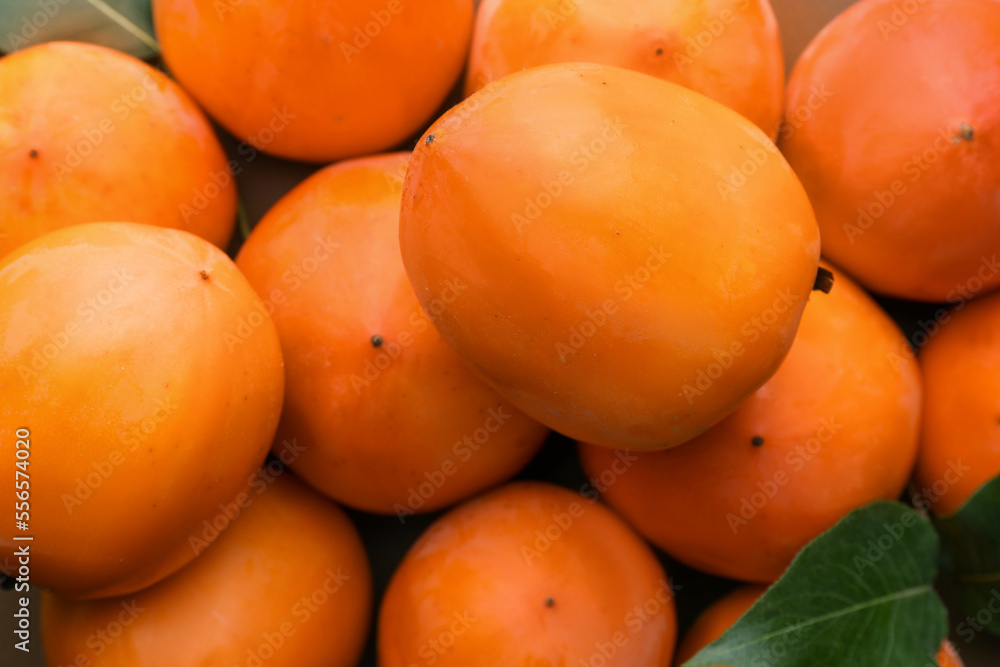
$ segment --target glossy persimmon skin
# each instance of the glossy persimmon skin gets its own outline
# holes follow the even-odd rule
[[[73,601],[46,592],[42,598],[41,616],[45,654],[50,664],[71,665],[80,653],[105,667],[184,667],[195,665],[266,664],[273,667],[354,667],[358,663],[369,627],[372,593],[370,566],[358,532],[342,510],[286,473],[276,478],[262,475],[254,484],[242,509],[222,535],[193,563],[154,586],[130,596],[92,601]]]
[[[525,482],[504,486],[456,508],[438,520],[416,541],[396,571],[384,596],[378,622],[378,667],[405,667],[432,662],[440,667],[484,667],[490,665],[574,665],[587,662],[604,647],[607,667],[640,665],[655,667],[669,666],[676,636],[676,619],[671,585],[653,553],[624,522],[593,498],[545,483]]]
[[[207,119],[183,90],[167,76],[134,57],[96,45],[52,41],[0,58],[0,242],[0,258],[25,242],[58,228],[83,223],[123,220],[185,230],[224,248],[233,232],[236,212],[235,181],[228,170],[227,159]]]
[[[674,667],[680,667],[702,649],[717,639],[737,621],[766,591],[766,586],[744,586],[731,592],[711,605],[701,613],[682,640],[675,658]],[[936,657],[939,667],[964,667],[962,662],[952,644],[946,640],[942,645]]]
[[[153,3],[153,18],[163,55],[173,74],[212,117],[241,140],[264,152],[294,160],[323,163],[390,149],[416,133],[432,116],[460,76],[467,52],[473,17],[473,0],[439,0],[431,4],[406,0],[352,0],[334,3],[317,0],[158,0]]]
[[[653,543],[687,564],[707,572],[743,581],[772,582],[779,577],[799,550],[850,511],[875,500],[898,498],[909,480],[917,453],[921,405],[920,372],[898,327],[863,290],[837,270],[831,294],[812,293],[791,350],[776,374],[723,422],[683,446],[664,452],[642,453],[629,471],[607,488],[604,498]],[[612,451],[581,444],[580,454],[587,476],[597,479],[614,464]]]
[[[924,413],[920,447],[915,475],[919,504],[929,505],[937,515],[947,515],[955,512],[985,483],[1000,473],[1000,436],[997,425],[1000,414],[1000,294],[961,304],[939,319],[940,327],[920,351],[919,357],[925,383]]]
[[[395,153],[341,162],[318,172],[280,200],[256,226],[237,257],[237,264],[261,296],[271,304],[286,363],[286,403],[275,444],[294,440],[305,450],[289,464],[297,474],[335,500],[368,511],[406,516],[445,507],[514,475],[535,454],[549,430],[515,409],[470,372],[439,335],[410,288],[400,257],[398,235],[399,205],[409,153]]]
[[[96,223],[59,229],[26,244],[0,261],[0,411],[1,497],[14,499],[16,431],[29,429],[30,521],[32,583],[70,597],[89,598],[122,595],[152,585],[196,556],[188,540],[248,483],[269,449],[282,407],[283,371],[279,342],[272,323],[257,310],[253,290],[222,250],[187,232],[131,223]],[[15,515],[3,517],[0,561],[15,562]],[[258,322],[250,337],[236,341],[233,331],[242,317]]]
[[[1000,143],[996,129],[1000,124],[1000,5],[992,0],[922,1],[906,12],[893,0],[862,0],[843,13],[815,38],[796,64],[788,85],[786,121],[778,144],[809,192],[821,229],[824,254],[872,291],[912,300],[940,302],[967,299],[967,292],[982,293],[1000,286],[1000,271],[988,260],[1000,250]]]
[[[777,134],[782,114],[785,74],[783,52],[776,18],[768,0],[712,0],[696,3],[679,0],[630,0],[625,3],[608,0],[575,3],[564,0],[485,0],[478,6],[465,85],[467,96],[500,77],[529,67],[560,62],[596,62],[642,72],[688,87],[710,97],[745,115],[774,140]]]
[[[432,308],[457,285],[462,295],[441,306],[435,323],[445,340],[481,375],[517,407],[557,431],[587,442],[638,449],[659,449],[683,443],[723,418],[772,374],[787,351],[816,273],[820,245],[815,222],[802,186],[763,133],[741,116],[704,96],[649,76],[609,66],[579,63],[550,65],[515,73],[488,86],[443,116],[416,146],[405,180],[399,235],[404,265],[424,309]],[[716,357],[738,345],[744,350],[721,377],[712,370]],[[750,164],[754,175],[733,189],[727,182],[742,165]],[[715,374],[708,387],[697,388],[700,376]]]

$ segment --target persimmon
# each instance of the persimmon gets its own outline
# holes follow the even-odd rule
[[[669,451],[640,453],[627,471],[608,484],[601,477],[617,471],[613,451],[582,444],[579,450],[585,472],[604,488],[604,498],[654,544],[685,563],[710,573],[746,581],[772,582],[781,575],[798,551],[852,510],[878,499],[895,500],[906,487],[917,453],[921,404],[921,379],[916,360],[899,352],[907,345],[903,334],[879,306],[842,273],[828,266],[835,276],[831,294],[812,293],[790,352],[775,375],[724,421],[687,443]]]
[[[74,224],[121,220],[186,230],[223,248],[232,234],[236,213],[236,191],[224,152],[207,119],[179,86],[158,70],[129,55],[99,46],[70,42],[52,42],[24,49],[0,59],[0,246],[0,258],[18,246],[49,231]]]
[[[158,0],[153,3],[153,19],[164,58],[176,78],[222,126],[257,150],[286,158],[311,162],[325,162],[387,150],[417,132],[443,102],[463,69],[473,21],[473,0],[440,0],[430,3],[407,0],[353,0],[334,3],[294,0]]]
[[[953,644],[946,640],[943,644],[939,652],[936,657],[939,667],[964,667],[964,664]]]
[[[546,483],[524,482],[504,486],[456,508],[435,522],[413,545],[393,575],[383,599],[378,622],[378,667],[407,667],[413,664],[434,664],[440,667],[475,667],[493,665],[585,665],[667,667],[670,663],[676,636],[676,618],[671,584],[652,551],[622,520],[592,498]]]
[[[702,649],[717,639],[745,613],[767,589],[763,586],[744,586],[734,590],[711,605],[702,612],[685,635],[678,649],[673,667],[680,667]],[[945,639],[936,657],[939,667],[965,667],[952,644]]]
[[[809,193],[820,225],[824,254],[872,291],[916,301],[955,302],[1000,286],[1000,268],[994,256],[1000,246],[1000,144],[994,130],[1000,123],[1000,4],[992,0],[922,0],[901,5],[895,0],[862,0],[841,14],[816,37],[796,63],[788,85],[786,120],[779,145]]]
[[[485,0],[478,6],[465,85],[467,96],[508,73],[534,66],[560,62],[595,62],[643,72],[694,89],[742,113],[773,139],[777,134],[782,115],[785,73],[781,41],[778,25],[769,0],[711,0],[699,2],[645,0],[580,2],[573,0]]]
[[[370,623],[372,587],[369,563],[358,532],[342,510],[286,473],[251,493],[228,528],[196,561],[156,585],[130,596],[78,602],[47,593],[41,598],[43,641],[47,660],[53,665],[78,665],[80,657],[105,667],[185,667],[191,665],[267,665],[271,667],[356,667]]]
[[[286,401],[276,443],[294,439],[304,451],[289,464],[297,474],[334,499],[368,511],[408,515],[447,506],[512,476],[533,456],[549,430],[510,406],[469,371],[432,326],[433,312],[425,315],[410,286],[399,255],[398,224],[403,177],[410,154],[397,153],[341,162],[313,175],[278,202],[254,229],[237,258],[237,264],[272,311],[286,362]]]
[[[921,349],[919,357],[925,384],[923,422],[915,475],[918,504],[926,504],[938,515],[954,514],[986,481],[1000,474],[1000,368],[1000,295],[991,295],[942,313],[938,320],[940,327]]]
[[[417,145],[406,174],[400,222],[403,264],[425,310],[440,310],[434,322],[444,338],[474,370],[514,405],[551,428],[578,439],[608,446],[655,449],[678,445],[715,424],[768,379],[788,350],[817,271],[820,238],[804,189],[764,133],[735,112],[695,92],[651,76],[604,65],[575,63],[541,66],[510,75],[487,86],[438,119]],[[440,307],[443,293],[461,285],[461,296]]]
[[[278,422],[282,402],[283,372],[280,345],[273,324],[262,312],[253,289],[222,250],[187,232],[131,223],[95,223],[59,229],[27,243],[0,260],[0,406],[0,498],[15,499],[15,476],[23,517],[10,512],[1,520],[0,561],[16,563],[15,550],[25,545],[12,537],[29,535],[31,583],[71,597],[90,598],[123,595],[157,582],[196,556],[188,540],[242,490],[266,456]],[[250,321],[252,329],[244,339],[235,332],[240,321]]]
[[[702,612],[685,634],[678,647],[674,661],[674,667],[680,667],[702,649],[716,640],[744,614],[766,591],[768,587],[761,585],[745,585],[734,590],[713,603]]]

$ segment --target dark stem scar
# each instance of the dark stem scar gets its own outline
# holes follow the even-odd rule
[[[829,294],[834,284],[834,276],[832,272],[823,267],[819,267],[814,280],[813,290]]]

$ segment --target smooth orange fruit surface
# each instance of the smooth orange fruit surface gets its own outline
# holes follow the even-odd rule
[[[919,352],[925,386],[923,424],[915,477],[918,505],[927,504],[939,515],[953,514],[985,483],[1000,473],[1000,333],[1000,294],[963,304],[939,318],[940,328]]]
[[[788,350],[816,273],[820,245],[815,220],[802,186],[765,135],[749,121],[707,97],[650,76],[605,65],[554,64],[519,72],[494,82],[441,117],[418,144],[406,174],[400,223],[403,263],[425,311],[444,301],[434,324],[469,365],[519,408],[551,428],[584,441],[640,449],[664,448],[682,443],[716,423],[768,379]]]
[[[0,58],[0,257],[46,232],[69,225],[110,220],[124,220],[186,230],[220,246],[226,246],[235,224],[236,208],[235,182],[228,169],[226,157],[207,119],[179,86],[158,70],[133,57],[111,49],[79,43],[53,41]]]
[[[843,13],[814,39],[796,65],[789,82],[781,149],[804,183],[815,208],[823,239],[823,254],[870,289],[892,296],[924,301],[956,301],[1000,285],[1000,268],[993,254],[1000,251],[1000,140],[996,131],[1000,120],[1000,4],[994,0],[923,0],[902,6],[895,0],[863,0]]]
[[[11,537],[31,535],[31,583],[71,597],[102,597],[125,594],[155,583],[195,557],[188,540],[243,488],[265,457],[279,419],[284,385],[279,339],[269,318],[258,315],[255,292],[224,253],[206,241],[183,231],[126,223],[96,223],[59,229],[24,245],[0,262],[0,497],[15,498],[15,473],[27,469],[25,516],[8,513],[1,521],[0,562],[22,544]],[[244,318],[255,323],[251,336],[237,340],[236,324]],[[20,450],[28,452],[26,466],[19,468]]]
[[[733,591],[711,605],[700,615],[684,637],[678,649],[673,667],[680,667],[702,649],[717,639],[737,621],[765,592],[766,588],[762,586],[744,586]],[[939,667],[964,667],[962,662],[952,644],[946,640],[942,645],[936,657]]]
[[[921,404],[921,381],[918,367],[898,327],[868,295],[838,271],[830,294],[812,293],[792,349],[776,374],[728,418],[691,442],[670,451],[640,454],[626,471],[615,459],[615,452],[581,444],[580,453],[585,471],[609,503],[651,541],[681,561],[706,572],[747,581],[770,582],[778,578],[801,548],[851,511],[874,500],[898,498],[907,484],[916,458]]]
[[[440,0],[430,3],[407,0],[349,0],[340,2],[268,0],[155,0],[152,15],[165,60],[178,80],[220,124],[251,147],[286,158],[312,162],[327,162],[389,149],[419,130],[437,110],[460,75],[467,52],[473,17],[473,0]]]
[[[964,667],[964,664],[953,644],[949,641],[945,641],[942,646],[937,656],[937,660],[939,667]]]
[[[749,585],[738,588],[716,601],[700,614],[680,642],[674,662],[674,667],[679,667],[703,648],[715,641],[740,618],[767,589],[767,586]]]
[[[369,626],[372,592],[370,568],[360,537],[346,513],[287,474],[277,478],[258,478],[234,521],[196,561],[162,582],[131,596],[93,601],[72,601],[47,593],[42,597],[42,625],[46,657],[50,665],[78,665],[81,654],[91,664],[106,667],[186,667],[196,665],[267,665],[271,667],[354,667],[358,663]]]
[[[682,0],[601,0],[585,2],[570,0],[483,0],[477,11],[465,88],[467,95],[510,73],[538,65],[561,62],[596,62],[642,72],[694,89],[745,115],[773,139],[777,134],[782,114],[785,73],[781,42],[776,18],[768,0],[710,0],[701,3]]]
[[[288,463],[297,474],[334,499],[364,510],[405,516],[444,507],[512,476],[532,457],[549,430],[510,406],[466,368],[433,327],[434,309],[425,315],[408,281],[400,257],[398,234],[399,207],[408,152],[345,161],[318,172],[280,200],[254,228],[236,262],[273,313],[286,361],[287,397],[276,443],[294,440],[303,451]]]
[[[664,667],[670,664],[676,636],[676,618],[671,584],[650,548],[614,514],[593,499],[550,484],[531,482],[508,485],[463,505],[436,521],[414,544],[394,574],[385,595],[379,615],[378,667],[407,667],[414,664],[434,664],[440,667],[491,667],[495,665],[585,665]]]

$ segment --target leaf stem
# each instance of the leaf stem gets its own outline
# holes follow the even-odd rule
[[[140,28],[133,22],[103,0],[85,0],[92,6],[139,40],[159,55],[160,49],[159,45],[154,37]]]

